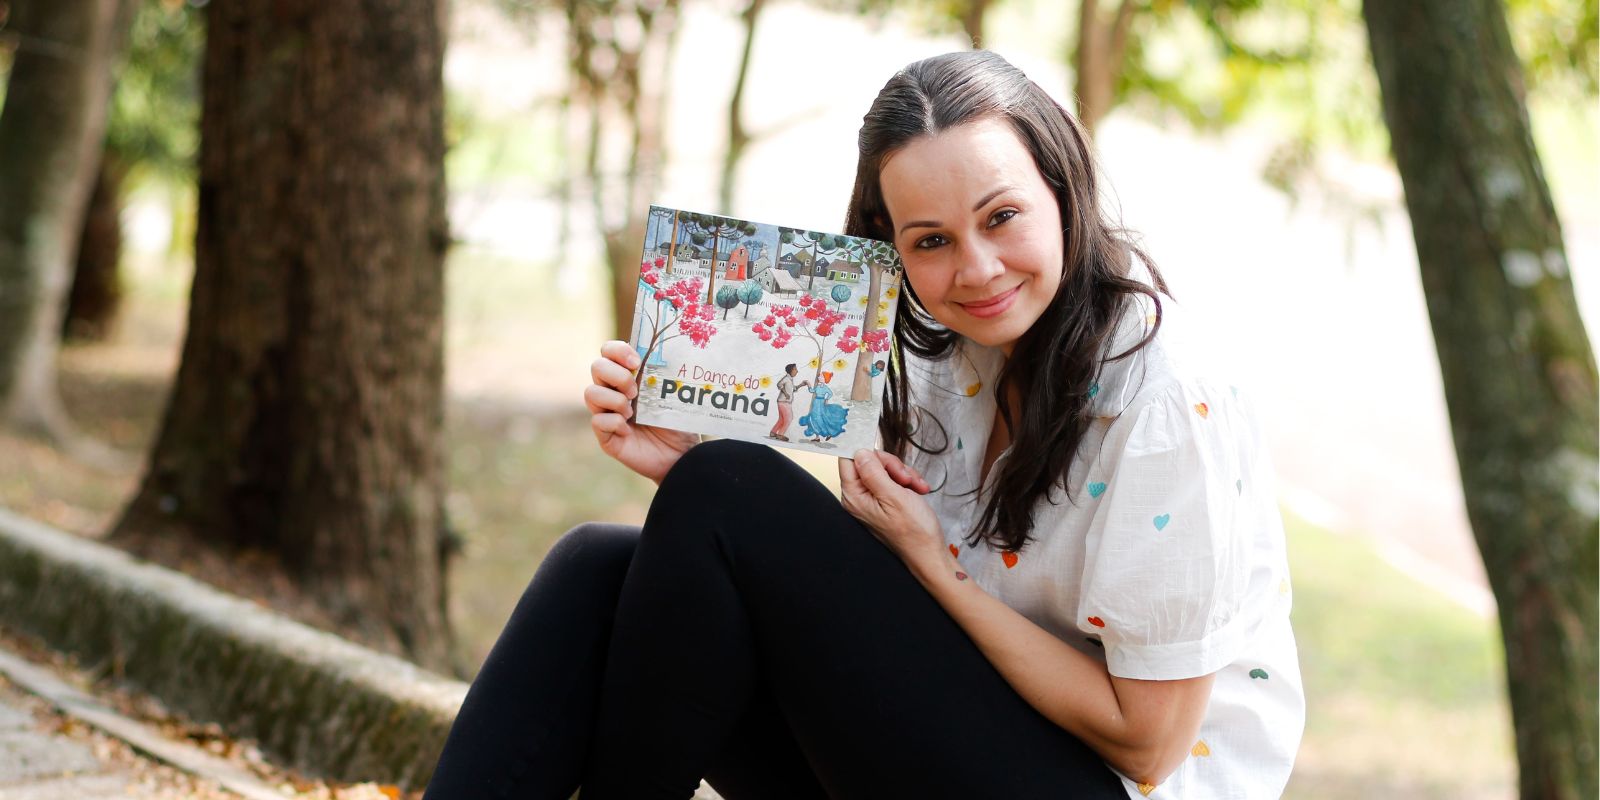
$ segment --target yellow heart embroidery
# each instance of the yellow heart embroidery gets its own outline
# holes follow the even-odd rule
[[[965,388],[965,395],[972,398],[978,394],[982,387],[981,380],[970,385]]]
[[[1193,406],[1194,410],[1203,418],[1207,418],[1209,411],[1208,405],[1204,403],[1200,403]]]
[[[1196,757],[1205,756],[1209,756],[1211,752],[1208,746],[1203,740],[1198,740],[1191,750],[1191,754]]]
[[[1143,796],[1149,796],[1155,787],[1153,784],[1141,783],[1137,787]]]

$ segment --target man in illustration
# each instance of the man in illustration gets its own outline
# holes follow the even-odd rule
[[[785,375],[777,382],[778,394],[776,404],[778,411],[778,419],[767,437],[783,441],[791,441],[786,434],[793,419],[792,405],[794,394],[797,388],[807,386],[810,381],[802,381],[796,384],[793,380],[797,373],[797,364],[791,363],[784,367]]]

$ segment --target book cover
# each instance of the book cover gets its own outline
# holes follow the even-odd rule
[[[898,253],[886,242],[652,206],[648,218],[632,330],[633,344],[641,356],[635,416],[637,423],[848,457],[859,449],[874,447],[902,271]]]

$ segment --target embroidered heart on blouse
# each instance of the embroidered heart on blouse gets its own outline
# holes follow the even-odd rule
[[[1193,406],[1194,410],[1203,418],[1207,418],[1209,413],[1209,406],[1205,403],[1198,403]]]
[[[983,384],[979,381],[971,384],[965,388],[965,395],[969,397],[973,397],[977,395],[981,389]]]
[[[957,545],[953,544],[949,544],[948,546],[951,553],[953,557],[959,557],[959,549]]]
[[[1208,746],[1203,740],[1198,740],[1191,750],[1191,755],[1199,757],[1212,755]]]
[[[1106,624],[1102,619],[1097,616],[1091,616],[1086,619],[1090,624],[1100,628],[1104,628]]]
[[[1088,398],[1094,398],[1098,393],[1100,389],[1100,385],[1097,383],[1092,383],[1088,390],[1087,394]]]
[[[1092,497],[1097,498],[1103,494],[1106,489],[1106,483],[1102,482],[1094,482],[1088,484],[1087,487],[1088,491]]]
[[[1153,520],[1154,527],[1159,531],[1163,530],[1170,521],[1171,517],[1170,513],[1156,516]]]
[[[1008,551],[1005,551],[1000,554],[1005,565],[1008,569],[1013,568],[1018,562],[1018,557],[1016,553]]]
[[[1237,493],[1242,495],[1242,479],[1236,479],[1236,489]]]
[[[1153,784],[1141,783],[1137,787],[1143,796],[1149,796],[1155,787]]]
[[[1264,669],[1256,668],[1249,671],[1249,676],[1253,679],[1261,679],[1265,680],[1269,678],[1268,674]]]

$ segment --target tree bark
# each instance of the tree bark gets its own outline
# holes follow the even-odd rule
[[[1108,19],[1101,13],[1098,0],[1080,0],[1079,23],[1073,60],[1075,68],[1075,88],[1079,120],[1091,134],[1115,103],[1116,82],[1121,69],[1132,19],[1136,10],[1133,0],[1121,0],[1113,18]]]
[[[725,152],[719,190],[720,214],[734,214],[733,198],[738,166],[752,138],[743,123],[743,99],[758,21],[766,0],[749,0],[740,18],[744,27],[744,37],[740,63],[728,112],[728,143]]]
[[[102,157],[81,229],[75,266],[61,330],[64,340],[104,341],[113,325],[122,300],[119,266],[123,239],[120,218],[122,203],[122,187],[126,168],[109,148]]]
[[[868,334],[878,331],[878,311],[877,306],[882,293],[882,276],[884,268],[876,259],[869,256],[863,259],[863,265],[869,272],[869,287],[860,340],[863,345],[857,359],[850,400],[855,401],[863,401],[872,397],[870,371],[874,354],[864,347]]]
[[[960,19],[963,30],[973,49],[979,49],[986,46],[985,33],[985,18],[992,0],[966,0],[960,11]]]
[[[309,596],[365,641],[439,670],[452,668],[446,577],[452,541],[443,507],[443,258],[449,240],[443,169],[443,6],[432,0],[244,0],[209,5],[203,82],[196,262],[187,333],[176,382],[142,485],[113,535],[134,545],[158,529],[228,548],[258,548],[277,555]]]
[[[116,60],[120,57],[132,5],[121,0],[83,0],[57,3],[52,0],[26,0],[12,5],[7,27],[19,36],[0,122],[0,416],[19,428],[65,443],[77,438],[60,403],[55,379],[64,301],[71,277],[75,251],[99,160]]]
[[[1599,463],[1596,364],[1575,300],[1558,220],[1533,143],[1525,103],[1521,66],[1510,41],[1503,10],[1495,0],[1366,0],[1363,10],[1396,161],[1403,181],[1444,385],[1468,513],[1498,603],[1523,798],[1596,798],[1597,656],[1597,467]]]

